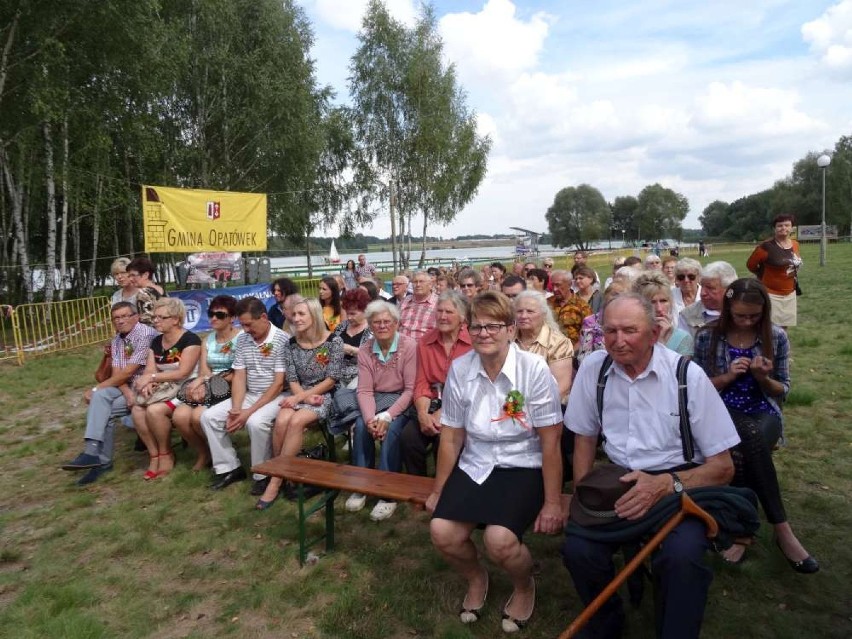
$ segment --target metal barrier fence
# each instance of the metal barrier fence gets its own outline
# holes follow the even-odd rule
[[[26,357],[68,350],[101,342],[111,338],[113,334],[110,318],[110,300],[106,297],[94,297],[48,303],[23,304],[12,309],[9,318],[3,313],[0,360],[16,359],[18,364],[23,365]]]

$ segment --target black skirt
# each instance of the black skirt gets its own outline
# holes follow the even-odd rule
[[[523,533],[536,519],[544,503],[543,475],[540,468],[495,468],[482,485],[478,484],[456,465],[444,486],[433,517],[454,521],[474,523],[481,527],[489,525],[498,525],[509,529],[522,541]]]

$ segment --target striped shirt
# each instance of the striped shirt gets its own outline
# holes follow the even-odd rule
[[[131,365],[137,365],[138,367],[126,384],[131,385],[144,369],[146,363],[150,345],[154,337],[159,336],[159,332],[140,321],[125,335],[117,334],[113,339],[111,344],[112,364],[113,371],[119,370]]]
[[[232,368],[246,370],[246,384],[248,393],[262,394],[273,384],[276,374],[285,372],[284,354],[287,347],[288,337],[284,332],[270,323],[270,328],[268,333],[262,341],[258,342],[248,333],[242,333],[236,339],[236,353]]]

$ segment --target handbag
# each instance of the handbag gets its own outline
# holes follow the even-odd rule
[[[149,406],[154,404],[171,400],[176,398],[181,387],[181,383],[171,381],[157,382],[155,389],[147,398],[138,392],[135,398],[135,402],[137,406]]]
[[[224,377],[231,373],[233,369],[229,369],[213,375],[209,379],[204,382],[204,398],[200,402],[194,399],[189,398],[187,394],[191,384],[195,382],[198,378],[192,378],[183,382],[176,396],[179,401],[191,406],[211,406],[231,397],[231,389],[230,382]]]
[[[321,443],[309,448],[303,448],[297,453],[297,457],[318,460],[328,460],[328,449],[325,443]],[[315,485],[305,484],[303,487],[303,497],[306,499],[314,496],[327,489]],[[284,494],[287,499],[291,501],[298,499],[298,493],[296,487],[292,482],[288,481],[284,488]]]
[[[794,279],[795,288],[795,292],[797,296],[801,296],[803,293],[801,288],[799,284],[799,281],[797,276],[795,276]]]

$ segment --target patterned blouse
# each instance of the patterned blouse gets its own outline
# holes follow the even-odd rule
[[[786,333],[773,324],[772,333],[774,358],[772,371],[769,376],[783,385],[785,391],[781,397],[771,397],[763,393],[762,388],[756,387],[766,404],[754,403],[749,408],[742,400],[745,387],[737,389],[737,383],[733,384],[720,393],[726,406],[746,413],[765,412],[760,409],[765,406],[778,416],[782,416],[781,408],[777,401],[787,395],[790,387],[789,362],[789,343]],[[699,331],[695,339],[694,361],[701,366],[710,377],[726,373],[732,360],[744,353],[735,354],[740,349],[733,349],[728,343],[724,336],[720,336],[716,345],[716,353],[710,353],[712,329]],[[752,357],[763,354],[759,335],[754,345],[748,350]],[[755,379],[748,373],[739,377]],[[725,394],[729,387],[733,394]]]
[[[592,314],[591,308],[587,303],[577,296],[572,296],[560,305],[557,304],[554,297],[549,298],[548,302],[553,312],[554,316],[562,331],[569,339],[573,343],[577,343],[580,337],[581,325],[584,318]]]
[[[328,378],[338,381],[343,373],[343,342],[339,336],[331,334],[324,343],[311,349],[306,349],[299,345],[295,336],[291,338],[284,353],[284,362],[287,380],[295,381],[304,389],[310,388]],[[332,400],[332,391],[323,394],[323,403],[319,406],[315,406],[304,403],[297,405],[297,409],[307,409],[317,413],[319,419],[324,419],[328,414]]]

